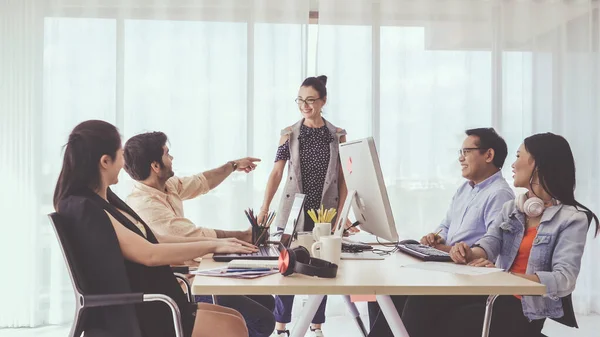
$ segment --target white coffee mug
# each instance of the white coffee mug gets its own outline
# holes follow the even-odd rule
[[[328,236],[331,235],[331,231],[332,227],[331,223],[315,223],[312,233],[315,241],[319,241],[320,237],[324,236]]]
[[[327,236],[321,236],[319,241],[316,242],[312,245],[311,250],[312,256],[318,258],[337,264],[340,264],[341,250],[342,238],[338,236],[332,235]]]
[[[308,249],[310,249],[315,241],[313,237],[313,236],[312,232],[298,232],[297,235],[297,239],[293,242],[292,243],[291,248],[295,248],[299,246],[302,246]]]

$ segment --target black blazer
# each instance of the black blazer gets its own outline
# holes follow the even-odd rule
[[[76,257],[82,266],[83,292],[93,294],[104,294],[134,292],[164,294],[172,298],[178,305],[181,312],[182,323],[185,336],[192,336],[196,304],[190,304],[172,272],[170,266],[149,267],[126,260],[123,256],[112,224],[105,210],[124,226],[154,244],[159,243],[150,229],[139,216],[109,189],[107,194],[108,202],[89,189],[73,196],[69,196],[59,202],[58,213],[67,219],[70,224],[68,234],[73,245]],[[141,336],[146,337],[164,337],[175,336],[171,312],[168,306],[159,302],[151,302],[136,305],[95,308],[91,308],[85,323],[85,328],[109,331],[110,336],[121,337]],[[121,213],[118,208],[126,212],[142,223],[146,230],[147,239],[137,226]],[[131,320],[137,318],[139,329],[131,324]]]

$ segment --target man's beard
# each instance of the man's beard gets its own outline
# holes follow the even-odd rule
[[[167,170],[163,170],[163,172],[161,172],[161,179],[165,180],[165,181],[174,176],[174,171],[170,168]]]

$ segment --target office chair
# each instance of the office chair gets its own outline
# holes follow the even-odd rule
[[[572,300],[572,294],[570,294],[561,298],[563,310],[564,313],[562,317],[556,319],[552,318],[552,320],[569,327],[575,328],[579,328],[574,312]],[[586,212],[588,223],[588,230],[593,218],[591,212]],[[542,337],[546,337],[546,336],[542,334]]]
[[[575,317],[571,294],[562,298],[561,298],[564,314],[562,317],[556,319],[552,318],[552,320],[569,327],[575,328],[579,328]],[[549,337],[542,333],[541,332],[540,337]]]
[[[574,328],[579,328],[575,317],[571,293],[569,295],[561,298],[564,315],[562,317],[554,319],[553,320],[566,326]]]
[[[185,266],[172,266],[171,268],[173,272],[175,277],[181,280],[184,284],[186,289],[186,293],[188,298],[188,302],[192,303],[195,302],[191,289],[191,285],[188,279],[185,275],[190,273],[189,267]],[[211,295],[213,304],[218,305],[218,297],[215,295]]]
[[[57,213],[50,213],[49,217],[59,243],[69,274],[76,298],[76,311],[69,337],[80,337],[82,333],[86,332],[85,336],[106,336],[108,333],[95,327],[89,318],[88,309],[112,306],[111,310],[119,310],[113,306],[121,306],[120,317],[124,318],[119,323],[127,322],[125,326],[119,326],[123,331],[119,331],[119,335],[135,337],[142,337],[137,321],[136,314],[131,305],[147,302],[158,301],[165,303],[171,309],[176,337],[183,337],[183,332],[180,311],[175,301],[166,295],[160,294],[127,293],[107,294],[89,294],[85,292],[87,282],[82,276],[81,267],[81,261],[77,261],[72,245],[68,238],[67,231],[67,224],[64,218]],[[191,298],[190,286],[185,276],[177,275],[178,279],[183,277],[188,289],[188,299]]]
[[[191,286],[185,274],[190,274],[189,267],[185,266],[172,266],[171,269],[173,272],[175,277],[183,282],[186,288],[186,293],[188,298],[188,302],[192,303],[193,302],[194,302],[193,296],[191,290]]]

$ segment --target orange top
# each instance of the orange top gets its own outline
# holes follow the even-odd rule
[[[537,234],[537,227],[533,227],[531,228],[527,228],[525,232],[516,257],[509,271],[515,273],[521,274],[525,274],[527,267],[530,254],[533,242]],[[518,295],[514,295],[519,299],[522,297]]]

